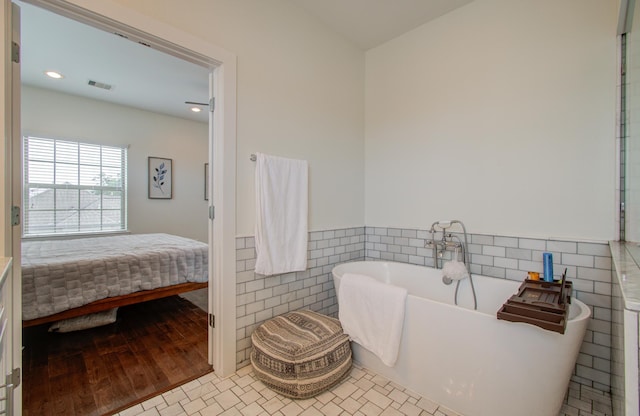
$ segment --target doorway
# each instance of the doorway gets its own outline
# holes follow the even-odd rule
[[[210,175],[210,218],[207,228],[209,247],[209,315],[218,316],[217,327],[209,326],[208,346],[208,361],[215,366],[217,374],[225,376],[235,371],[235,179],[235,58],[232,54],[155,22],[138,16],[124,17],[115,7],[101,5],[99,12],[92,9],[93,4],[88,2],[85,9],[66,2],[29,0],[27,2],[104,30],[115,32],[159,50],[201,65],[208,65],[213,71],[213,81],[210,85],[211,91],[217,99],[217,110],[211,114],[209,124],[209,164],[214,167]],[[14,186],[20,175],[14,171]],[[215,320],[211,318],[207,320],[212,324]],[[231,276],[225,280],[221,276]],[[19,207],[20,201],[14,201]]]

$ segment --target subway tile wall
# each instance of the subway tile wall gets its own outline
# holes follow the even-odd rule
[[[573,280],[574,296],[590,306],[592,314],[572,378],[576,382],[604,391],[611,391],[612,272],[612,263],[608,243],[593,243],[525,238],[475,234],[468,234],[471,269],[472,273],[498,278],[522,281],[529,271],[543,272],[542,252],[553,252],[554,273],[558,279],[566,267],[568,279]],[[365,254],[366,259],[395,261],[420,265],[434,266],[433,250],[424,246],[427,241],[432,238],[428,231],[422,230],[379,227],[366,227]],[[451,252],[446,252],[445,259],[451,258]],[[461,234],[452,233],[460,238],[464,239]]]
[[[254,272],[256,257],[254,237],[236,237],[236,253],[237,257],[236,276],[236,330],[236,368],[242,368],[250,362],[251,334],[258,325],[272,317],[291,311],[305,308],[331,316],[337,316],[338,307],[331,272],[334,266],[341,263],[364,259],[365,231],[364,227],[349,228],[314,232],[309,232],[307,270],[303,271],[265,277]]]
[[[424,247],[431,234],[424,230],[377,227],[356,227],[352,228],[313,232],[309,234],[308,267],[306,271],[266,277],[254,274],[255,260],[254,237],[240,237],[236,239],[237,249],[237,369],[248,364],[251,345],[250,337],[255,327],[269,318],[305,307],[334,317],[338,309],[331,273],[332,267],[343,262],[367,259],[396,261],[420,265],[433,266],[432,250]],[[572,379],[577,382],[602,391],[611,391],[612,264],[608,244],[471,234],[469,244],[472,273],[519,281],[524,279],[527,271],[542,271],[542,252],[553,252],[554,270],[558,277],[565,268],[574,285],[574,296],[591,306],[592,315]]]
[[[611,388],[612,406],[614,415],[624,415],[625,409],[625,371],[624,348],[624,302],[620,285],[617,278],[614,276],[612,284],[612,343]]]

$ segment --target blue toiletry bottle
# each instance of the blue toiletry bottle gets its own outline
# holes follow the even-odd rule
[[[553,282],[553,266],[552,253],[545,252],[543,255],[544,280],[548,282]]]

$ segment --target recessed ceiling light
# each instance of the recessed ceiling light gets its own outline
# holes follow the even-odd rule
[[[58,72],[54,71],[46,71],[45,73],[48,77],[56,79],[60,79],[64,78],[64,76]]]
[[[191,111],[196,112],[196,113],[201,112],[201,108],[196,107],[192,107],[191,110]]]

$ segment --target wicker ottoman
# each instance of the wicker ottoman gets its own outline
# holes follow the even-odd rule
[[[252,342],[251,362],[256,377],[273,390],[285,396],[296,399],[305,399],[316,395],[338,384],[349,372],[352,362],[352,354],[348,336],[344,334],[339,320],[308,310],[302,310],[285,314],[268,320],[255,329],[251,336]]]

